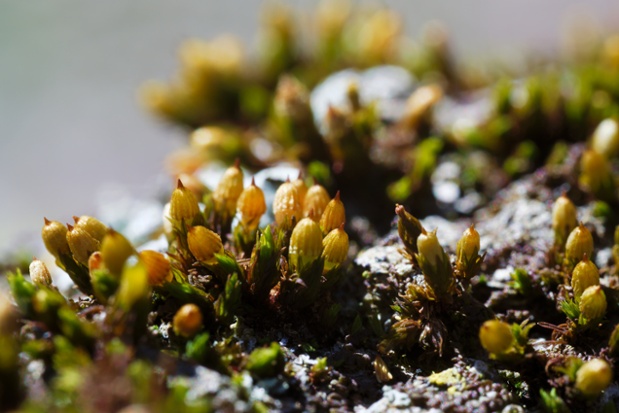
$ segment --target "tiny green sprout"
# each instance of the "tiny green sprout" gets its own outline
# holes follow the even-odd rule
[[[326,379],[330,370],[330,368],[328,364],[327,357],[322,357],[317,359],[315,364],[311,367],[309,375],[313,383],[319,383]]]
[[[594,398],[599,396],[611,383],[613,375],[612,369],[608,363],[604,360],[597,358],[584,363],[578,370],[576,374],[575,388],[587,398]]]
[[[542,410],[547,413],[570,413],[569,409],[561,397],[556,393],[556,388],[553,388],[548,392],[543,389],[540,389],[541,405]]]
[[[523,268],[517,268],[509,275],[512,279],[511,284],[516,291],[525,297],[529,297],[533,291],[533,287],[531,278],[528,272]]]
[[[609,344],[608,342],[609,349],[611,354],[615,356],[619,355],[619,324],[617,324],[613,330],[609,339]]]
[[[251,374],[260,378],[267,378],[276,376],[278,373],[282,372],[285,364],[285,356],[278,343],[272,342],[270,346],[256,349],[248,356],[246,367]]]

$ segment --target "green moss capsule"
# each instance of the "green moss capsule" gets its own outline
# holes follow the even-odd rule
[[[92,253],[99,250],[100,246],[100,242],[94,238],[82,228],[72,226],[67,224],[68,231],[67,232],[67,241],[74,259],[78,262],[85,266],[88,266],[88,259]]]
[[[223,244],[219,235],[206,227],[200,226],[193,226],[188,232],[187,238],[188,246],[190,251],[198,261],[208,264],[216,263],[215,253],[223,253]]]
[[[147,270],[149,284],[152,286],[159,286],[172,281],[173,277],[171,270],[170,262],[164,254],[151,250],[144,250],[139,253],[139,258],[143,263]]]
[[[324,260],[324,269],[327,271],[333,268],[338,267],[345,261],[348,255],[349,243],[349,239],[347,234],[344,230],[343,225],[331,231],[326,235],[322,242],[323,248],[322,256]]]
[[[290,227],[300,220],[303,212],[298,193],[296,188],[291,182],[287,181],[279,186],[275,194],[273,204],[273,211],[277,225],[280,226],[288,226]]]
[[[345,208],[343,203],[340,198],[340,191],[338,191],[333,199],[329,201],[324,210],[320,219],[320,226],[323,232],[323,234],[327,234],[333,230],[339,228],[344,224],[346,220],[345,213]]]
[[[37,285],[42,286],[48,287],[52,285],[52,278],[50,273],[46,265],[41,261],[35,258],[34,258],[29,267],[29,273],[33,283]]]
[[[237,206],[237,202],[243,191],[243,173],[237,161],[237,163],[226,170],[223,176],[213,194],[213,200],[218,211],[225,214],[229,217],[234,216]]]
[[[583,318],[588,321],[601,319],[605,315],[607,307],[607,301],[603,289],[598,285],[587,287],[582,295],[579,304],[580,313]]]
[[[322,233],[317,223],[309,218],[303,218],[295,227],[291,236],[289,248],[289,261],[292,269],[296,270],[300,269],[305,265],[314,261],[322,255]]]
[[[124,265],[128,258],[135,253],[135,250],[131,243],[121,234],[110,228],[101,242],[100,252],[104,264],[112,274],[120,275]]]
[[[487,320],[481,327],[479,333],[479,338],[482,345],[490,354],[501,354],[510,349],[514,341],[514,337],[510,325],[504,322],[497,320]]]
[[[249,230],[253,230],[257,228],[261,218],[266,211],[266,205],[263,190],[256,186],[253,177],[252,180],[251,185],[244,189],[237,202],[237,210],[240,216],[240,220],[243,226]]]
[[[319,221],[326,207],[330,201],[330,196],[324,187],[318,184],[313,184],[308,190],[305,196],[303,207],[303,216],[310,218],[315,221]]]
[[[177,181],[177,188],[173,191],[170,202],[170,217],[174,220],[179,222],[184,221],[191,222],[198,213],[200,212],[198,202],[194,194],[188,189],[184,187],[182,182],[179,178]]]
[[[567,260],[575,264],[582,259],[584,255],[592,258],[593,250],[593,238],[589,230],[581,223],[575,228],[574,228],[568,237],[565,247],[566,255]]]
[[[62,255],[68,255],[70,252],[70,248],[67,239],[67,227],[58,221],[51,221],[44,217],[44,224],[41,235],[46,248],[55,258],[59,258]]]
[[[599,285],[599,271],[593,262],[585,255],[582,260],[573,269],[571,283],[575,299],[578,300],[586,289],[591,286]]]
[[[185,304],[177,311],[173,319],[173,327],[175,334],[187,338],[191,338],[202,328],[203,322],[203,317],[199,308],[194,304]]]
[[[555,244],[562,249],[568,236],[574,228],[578,225],[577,220],[577,213],[576,208],[570,199],[563,193],[555,202],[552,209],[552,225],[554,233]]]
[[[578,370],[576,374],[576,379],[575,386],[584,396],[592,398],[598,397],[611,383],[613,375],[610,365],[602,359],[596,358],[584,363]]]

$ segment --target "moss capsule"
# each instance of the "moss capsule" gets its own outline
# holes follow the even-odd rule
[[[289,250],[289,261],[293,269],[299,269],[308,263],[312,262],[321,256],[322,250],[322,233],[317,223],[309,218],[303,218],[295,227],[291,235]]]
[[[297,190],[291,182],[287,181],[278,187],[274,197],[273,206],[273,211],[277,225],[280,226],[287,226],[291,227],[295,223],[299,221],[302,215],[302,210]]]
[[[460,240],[458,241],[456,250],[457,260],[463,263],[471,262],[477,258],[480,248],[480,238],[479,234],[475,229],[474,225],[471,225],[463,234]]]
[[[202,314],[199,308],[194,304],[185,304],[177,311],[173,319],[173,327],[175,334],[187,338],[191,338],[202,328],[203,320]]]
[[[177,186],[172,194],[170,204],[170,217],[174,220],[179,222],[184,221],[192,221],[196,215],[200,212],[198,202],[194,194],[188,189],[184,187],[182,182],[179,178],[177,181]]]
[[[511,328],[507,323],[497,320],[487,320],[481,327],[479,333],[479,338],[482,345],[490,354],[501,354],[509,350],[512,345],[514,338]]]
[[[585,255],[582,260],[573,269],[571,283],[575,299],[579,299],[587,288],[591,286],[599,285],[599,271],[593,262]]]
[[[110,228],[101,242],[100,252],[104,264],[112,274],[120,275],[127,259],[136,252],[131,243],[121,234]]]
[[[584,396],[593,398],[599,396],[611,383],[613,375],[612,370],[608,363],[602,359],[596,358],[584,363],[578,370],[576,374],[576,379],[575,386]]]
[[[577,220],[577,213],[576,208],[570,199],[563,193],[555,202],[552,209],[552,223],[555,239],[555,244],[562,247],[571,231],[578,225]]]
[[[70,248],[67,239],[67,229],[60,221],[51,221],[44,217],[44,225],[42,229],[42,238],[46,248],[55,258],[59,258],[62,255],[68,255],[70,252]]]
[[[102,241],[108,229],[108,227],[96,218],[89,216],[80,216],[82,217],[73,216],[75,227],[86,232],[95,239],[100,242]]]
[[[243,173],[237,162],[237,163],[226,170],[223,176],[213,194],[213,199],[215,203],[217,210],[221,212],[225,212],[230,217],[235,214],[238,199],[243,191]]]
[[[41,261],[35,258],[34,258],[29,267],[29,273],[33,283],[40,286],[44,286],[48,287],[52,285],[52,278],[50,273],[46,265]]]
[[[74,259],[85,266],[87,266],[90,255],[94,252],[99,250],[100,246],[100,242],[94,238],[82,228],[74,227],[68,224],[67,225],[68,230],[67,233],[67,241]]]
[[[565,246],[566,254],[566,258],[570,261],[575,263],[579,261],[586,255],[592,258],[593,250],[593,239],[589,230],[581,223],[577,227],[573,229],[569,235]]]
[[[579,180],[580,184],[586,188],[592,193],[598,197],[605,198],[610,198],[614,197],[614,181],[609,162],[605,156],[593,150],[587,150],[582,155],[580,163],[581,174]]]
[[[414,91],[407,100],[404,114],[402,120],[402,124],[412,129],[416,128],[424,117],[437,102],[442,98],[443,94],[441,87],[436,84],[421,86]]]
[[[345,222],[345,208],[343,203],[340,198],[340,192],[338,191],[335,196],[327,205],[320,219],[320,226],[324,234],[327,234],[333,230],[338,228],[342,226]]]
[[[438,241],[436,234],[437,230],[435,229],[434,231],[421,233],[417,239],[417,248],[420,255],[431,265],[435,267],[438,265],[444,254],[444,250]]]
[[[237,202],[237,209],[240,215],[240,220],[244,227],[250,230],[253,230],[257,228],[262,216],[266,211],[266,205],[263,190],[256,186],[253,177],[252,180],[251,185],[244,189]]]
[[[607,302],[603,289],[598,285],[591,286],[583,291],[579,304],[579,309],[582,317],[583,317],[587,320],[595,320],[600,319],[605,315],[607,307]]]
[[[296,189],[298,194],[299,202],[301,206],[304,204],[306,194],[307,194],[308,189],[301,172],[299,172],[298,178],[293,181],[292,180],[292,184]]]
[[[321,217],[327,205],[330,201],[330,196],[324,187],[318,184],[313,184],[308,190],[305,196],[303,207],[303,216],[308,217],[317,222]]]
[[[188,232],[187,238],[188,246],[190,251],[198,261],[209,264],[216,262],[215,254],[223,253],[223,245],[220,236],[211,230],[203,226],[193,226]]]
[[[164,254],[151,250],[144,250],[139,253],[139,258],[145,265],[148,276],[148,281],[151,286],[158,286],[168,282],[172,281],[173,277],[171,270],[170,262]]]
[[[608,158],[616,157],[619,153],[619,124],[616,119],[609,118],[602,121],[597,127],[593,133],[591,143],[591,148],[596,152]]]
[[[335,267],[339,267],[347,258],[349,246],[349,239],[347,234],[344,230],[342,225],[340,228],[337,228],[329,232],[322,241],[323,249],[322,255],[324,262],[325,270],[327,271]]]

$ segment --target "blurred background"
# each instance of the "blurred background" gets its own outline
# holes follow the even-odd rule
[[[145,0],[92,2],[72,0],[0,0],[0,255],[37,240],[44,217],[70,223],[72,215],[95,214],[97,204],[126,196],[150,198],[171,184],[163,170],[165,154],[185,144],[185,133],[156,119],[140,107],[137,97],[138,87],[150,78],[169,79],[177,66],[176,50],[183,40],[192,37],[207,39],[226,32],[239,36],[251,51],[263,3],[256,1]],[[472,0],[466,2],[402,0],[382,2],[401,14],[408,34],[417,38],[425,22],[440,20],[450,29],[452,50],[459,59],[491,59],[514,63],[522,52],[559,57],[564,46],[566,26],[575,27],[574,35],[589,36],[591,31],[610,32],[619,30],[619,2],[612,0],[571,1],[565,0],[512,0],[494,1]],[[289,1],[289,5],[305,11],[312,9],[317,1]]]

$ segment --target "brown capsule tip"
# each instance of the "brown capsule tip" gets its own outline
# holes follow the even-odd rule
[[[72,231],[74,227],[74,226],[71,225],[67,223],[66,226],[67,224],[67,229],[70,231]]]
[[[303,178],[303,174],[302,170],[299,170],[299,172],[297,178],[298,180],[302,180]]]
[[[175,188],[180,189],[184,189],[184,186],[180,178],[178,179],[177,180],[177,187]]]
[[[51,221],[45,217],[44,218],[44,224],[46,225],[50,225],[52,221]]]
[[[339,201],[340,199],[340,193],[339,189],[336,193],[336,194],[334,198],[334,199]]]
[[[240,158],[237,157],[234,162],[234,165],[232,165],[238,169],[240,168]]]
[[[395,212],[398,215],[402,215],[404,211],[404,207],[401,205],[396,203]]]
[[[471,230],[475,230],[475,224],[473,223],[472,222],[469,228]]]
[[[585,252],[583,255],[582,261],[584,262],[588,262],[589,261],[588,254]]]
[[[289,176],[288,175],[285,182],[287,183],[290,183],[291,182]]]
[[[313,185],[317,185],[318,183],[316,177],[312,177]]]
[[[345,223],[341,223],[338,229],[343,231],[344,229]]]
[[[80,218],[77,216],[72,216],[73,219],[75,224],[77,224]]]
[[[255,179],[252,175],[251,186],[256,186],[255,181]]]

